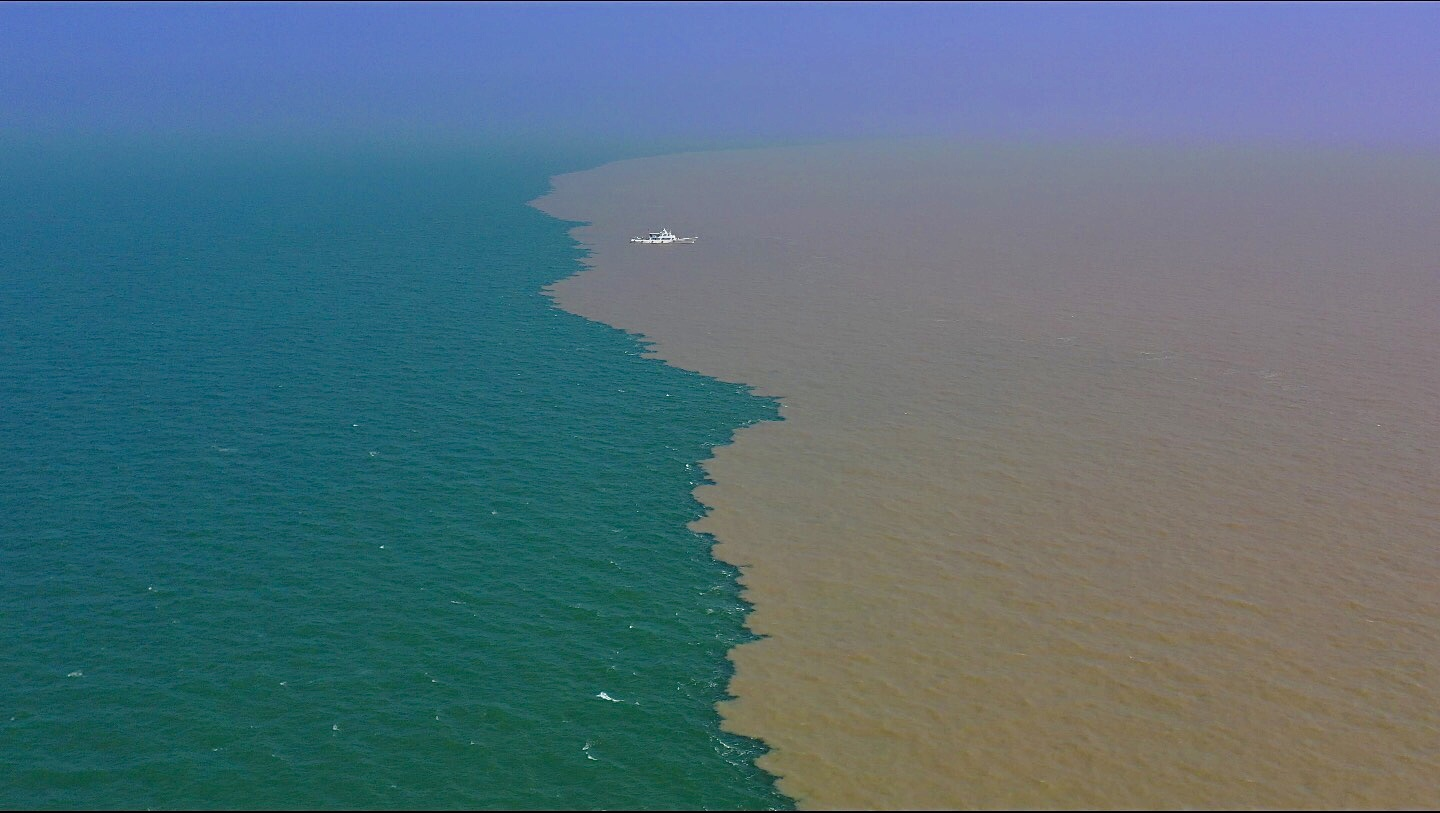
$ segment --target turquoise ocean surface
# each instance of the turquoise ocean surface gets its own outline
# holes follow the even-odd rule
[[[690,493],[703,476],[698,463],[742,425],[776,417],[774,402],[643,357],[638,339],[556,309],[540,289],[580,268],[567,225],[526,206],[555,174],[604,162],[604,155],[507,148],[101,147],[25,143],[0,154],[0,674],[0,807],[665,807],[789,807],[754,761],[759,744],[721,732],[714,704],[725,697],[728,649],[747,637],[733,570],[711,559],[710,541],[685,527],[702,511]]]

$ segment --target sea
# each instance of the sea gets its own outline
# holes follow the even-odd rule
[[[555,176],[608,160],[592,148],[473,144],[353,146],[86,139],[16,141],[0,151],[0,677],[0,808],[790,808],[756,763],[762,744],[721,730],[716,704],[727,699],[731,648],[750,639],[735,568],[713,558],[712,539],[687,527],[703,513],[692,491],[706,479],[700,464],[741,427],[778,417],[776,401],[648,357],[641,338],[558,309],[543,289],[581,270],[583,254],[565,223],[528,206]]]

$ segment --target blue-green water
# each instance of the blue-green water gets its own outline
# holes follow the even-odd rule
[[[568,226],[525,206],[555,173],[595,164],[604,156],[477,149],[56,149],[30,145],[0,157],[0,673],[0,807],[788,807],[754,763],[759,745],[721,732],[716,710],[730,674],[725,652],[746,636],[733,571],[711,559],[708,540],[689,531],[700,460],[744,423],[775,417],[773,403],[643,357],[635,338],[555,309],[539,289],[579,269]]]

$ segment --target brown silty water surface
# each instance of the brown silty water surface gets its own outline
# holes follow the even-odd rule
[[[719,557],[740,566],[758,641],[739,647],[724,725],[772,746],[761,762],[804,807],[1440,806],[1440,218],[1440,163],[1432,158],[1313,153],[985,148],[907,143],[736,151],[627,161],[560,178],[541,208],[574,221],[593,268],[553,288],[562,307],[649,337],[669,362],[780,397],[785,421],[749,427],[706,465],[715,483],[699,489]],[[690,246],[634,246],[628,237],[665,226],[701,239]]]

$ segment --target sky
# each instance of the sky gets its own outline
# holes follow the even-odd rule
[[[1272,142],[1440,147],[1440,4],[1134,4],[748,3],[229,4],[0,4],[0,132],[468,135],[580,138],[659,137],[764,140],[933,135],[1061,140]]]

